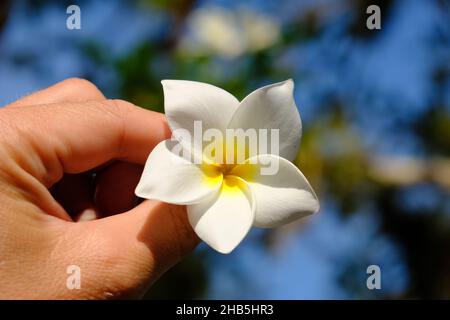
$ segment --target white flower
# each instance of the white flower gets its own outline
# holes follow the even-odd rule
[[[163,80],[166,116],[174,138],[159,143],[150,154],[140,181],[136,189],[136,195],[143,198],[153,199],[169,203],[186,205],[190,223],[200,238],[220,253],[229,253],[241,242],[252,226],[261,227],[277,227],[318,211],[319,207],[318,199],[305,177],[291,161],[295,158],[299,147],[301,132],[301,121],[293,96],[293,81],[289,80],[257,89],[240,102],[228,92],[211,85],[198,82],[179,80]],[[204,151],[178,133],[183,132],[195,135],[194,121],[202,121],[203,129],[215,129],[223,133],[228,128],[279,130],[279,156],[276,154],[252,152],[245,161],[238,162],[214,163],[214,159],[204,155]],[[201,159],[201,163],[186,159],[173,150],[188,150],[197,159]],[[263,170],[269,164],[277,164],[277,174],[264,175]],[[225,139],[225,154],[231,144]]]
[[[187,32],[184,34],[180,43],[180,52],[185,52],[205,54],[212,53],[228,58],[233,58],[241,55],[247,52],[252,52],[262,50],[273,45],[279,40],[281,31],[279,23],[271,17],[245,8],[237,10],[232,10],[221,7],[209,6],[197,9],[190,15],[187,25]]]

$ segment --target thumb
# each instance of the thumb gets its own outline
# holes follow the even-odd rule
[[[185,206],[180,206],[157,201],[147,200],[125,214],[113,216],[108,223],[110,228],[125,235],[122,245],[124,250],[138,249],[136,253],[139,259],[152,258],[147,260],[151,261],[155,270],[162,272],[165,271],[194,249],[199,241],[188,220]]]
[[[79,224],[79,232],[88,233],[84,239],[88,239],[87,250],[92,258],[87,260],[96,262],[88,264],[88,283],[93,285],[94,296],[107,297],[134,297],[144,294],[150,285],[163,273],[178,262],[195,248],[199,240],[189,223],[185,206],[179,206],[151,200],[146,200],[128,212],[98,220],[78,223],[72,225],[76,228]]]

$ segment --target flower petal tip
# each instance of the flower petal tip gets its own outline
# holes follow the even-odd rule
[[[295,87],[294,80],[291,78],[288,79],[283,81],[281,81],[276,83],[270,84],[259,89],[264,89],[281,88],[285,89],[287,91],[292,91],[293,93],[294,85]]]
[[[135,195],[140,198],[145,198],[146,196],[143,191],[142,188],[141,184],[139,183],[135,189],[134,192]]]
[[[313,214],[317,214],[320,210],[320,204],[318,199],[316,199],[317,203],[317,207],[315,209],[312,213]]]
[[[224,247],[226,248],[216,248],[218,247],[214,248],[213,249],[222,254],[227,255],[231,253],[236,247],[228,248]]]
[[[288,79],[284,81],[279,83],[279,85],[286,88],[286,90],[293,93],[295,84],[294,83],[293,79],[291,78]]]
[[[162,85],[163,89],[166,88],[168,88],[172,82],[177,81],[179,80],[166,79],[164,79],[160,81],[161,85]]]

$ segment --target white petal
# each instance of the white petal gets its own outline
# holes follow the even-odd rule
[[[178,136],[177,130],[182,129],[187,130],[194,138],[194,121],[202,121],[202,128],[203,132],[209,128],[217,129],[223,132],[235,111],[239,106],[239,102],[233,95],[222,89],[212,85],[200,82],[181,80],[163,80],[162,82],[164,93],[164,105],[166,117],[175,137],[180,140],[186,140]],[[190,148],[189,146],[183,146]]]
[[[148,158],[141,178],[136,188],[135,193],[138,197],[157,200],[169,203],[180,204],[189,204],[198,202],[217,192],[221,185],[222,175],[218,172],[211,171],[208,167],[204,166],[195,165],[178,154],[181,147],[177,142],[166,140],[159,143],[153,150]]]
[[[253,224],[254,216],[254,208],[252,195],[250,190],[246,183],[238,177],[228,176],[223,181],[221,189],[217,194],[202,202],[187,207],[189,220],[197,235],[210,246],[221,253],[229,253],[239,244],[246,235]]]
[[[232,170],[231,174],[239,176],[247,182],[251,189],[255,200],[255,208],[256,206],[254,226],[261,227],[276,227],[290,222],[316,212],[319,210],[319,203],[315,193],[307,180],[297,167],[287,160],[277,156],[271,155],[259,155],[259,156],[248,159],[246,164],[242,164],[237,166]],[[262,166],[267,169],[271,166],[277,169],[277,173],[272,175],[264,175],[264,171],[261,170]]]
[[[245,130],[250,128],[261,129],[267,129],[270,135],[270,129],[279,129],[279,153],[278,155],[291,161],[295,159],[299,146],[301,135],[301,119],[294,100],[293,94],[294,84],[292,80],[282,82],[263,87],[254,91],[243,100],[230,121],[228,128],[241,128]],[[275,153],[268,147],[268,151],[259,153]]]

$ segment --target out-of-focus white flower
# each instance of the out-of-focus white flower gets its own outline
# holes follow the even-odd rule
[[[217,55],[230,58],[238,56],[246,52],[257,51],[267,48],[276,43],[280,36],[280,26],[275,20],[268,16],[245,9],[234,11],[220,7],[208,7],[198,9],[192,13],[188,21],[188,25],[187,32],[181,41],[179,50],[202,54],[217,54]]]
[[[255,51],[264,49],[269,47],[277,42],[280,36],[280,28],[278,24],[274,20],[260,14],[255,13],[251,11],[243,10],[245,11],[241,11],[240,16],[241,23],[247,40],[247,48],[251,51]]]
[[[166,116],[174,138],[160,142],[150,154],[136,192],[139,197],[158,200],[170,203],[187,205],[188,217],[191,224],[198,236],[216,250],[222,253],[229,253],[241,242],[252,226],[263,227],[277,227],[316,212],[319,208],[318,199],[310,185],[298,168],[290,162],[297,154],[301,133],[301,120],[293,96],[294,85],[292,80],[274,84],[255,90],[240,102],[228,92],[211,85],[198,82],[178,80],[162,80],[164,91]],[[205,155],[205,149],[190,139],[185,139],[186,136],[196,136],[196,124],[200,120],[205,130],[212,130],[222,136],[223,132],[257,130],[262,133],[271,130],[277,130],[277,146],[275,154],[272,149],[260,148],[255,152],[243,145],[245,157],[240,161],[234,150],[240,148],[239,143],[232,139],[221,140],[214,148],[215,157],[210,154]],[[179,156],[179,150],[188,150],[199,162]],[[263,173],[268,165],[277,169],[268,174]],[[233,156],[227,158],[230,150]]]

